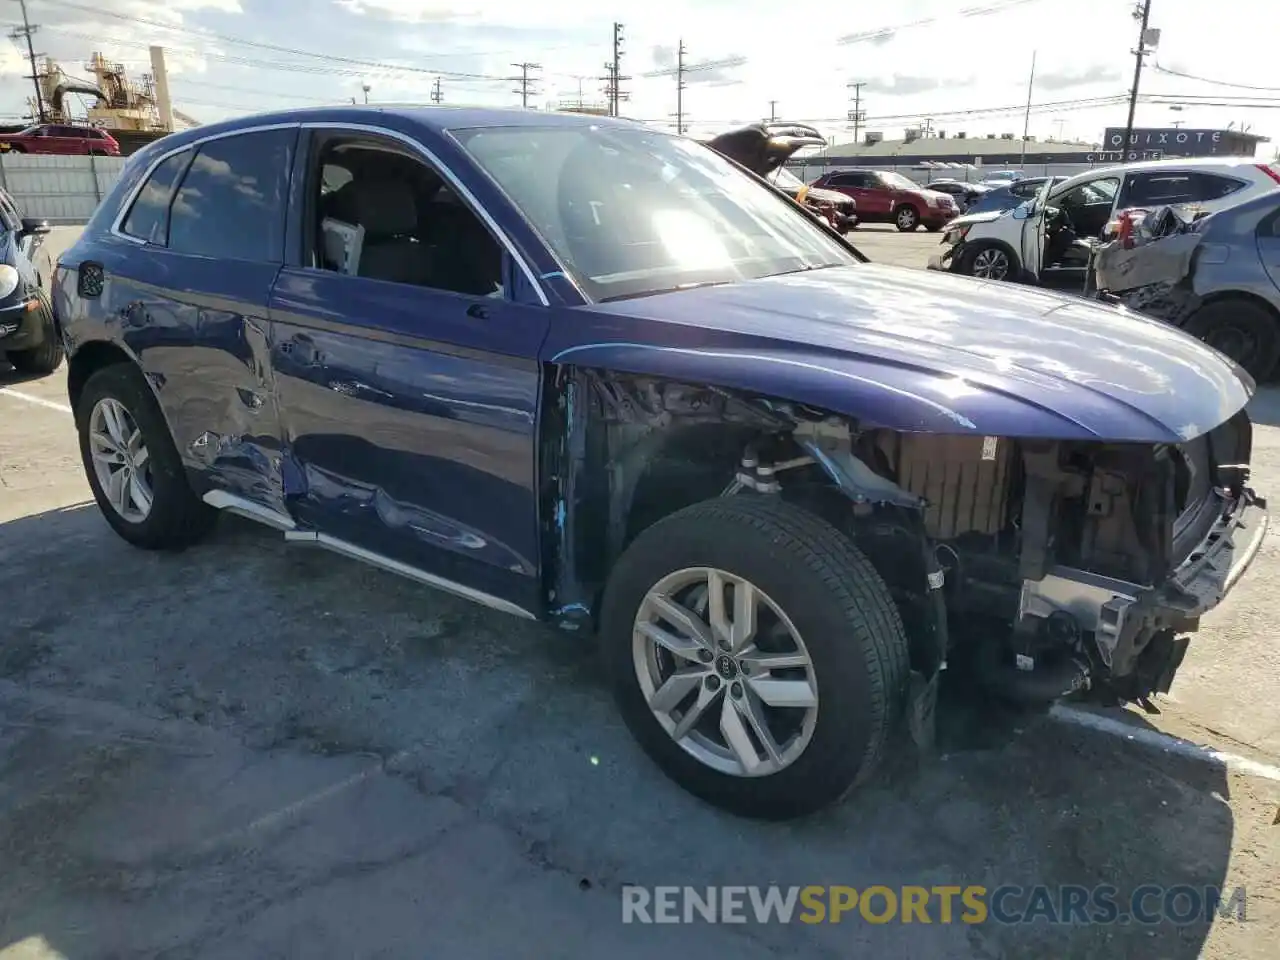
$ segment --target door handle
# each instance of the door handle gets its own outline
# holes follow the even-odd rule
[[[483,320],[489,318],[489,312],[487,306],[480,304],[473,304],[468,307],[466,312],[468,316],[474,319],[479,319]]]

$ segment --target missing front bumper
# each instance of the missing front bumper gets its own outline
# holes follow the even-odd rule
[[[1141,656],[1157,637],[1168,638],[1197,629],[1200,616],[1217,606],[1239,580],[1260,549],[1269,524],[1266,501],[1247,489],[1232,500],[1222,495],[1222,511],[1201,542],[1162,584],[1152,587],[1116,580],[1073,568],[1055,567],[1041,580],[1023,582],[1019,607],[1019,624],[1024,627],[1048,623],[1051,617],[1072,617],[1081,634],[1092,634],[1098,660],[1111,680],[1131,675]],[[1158,689],[1167,690],[1186,643],[1168,653],[1177,660],[1156,672],[1162,677]]]

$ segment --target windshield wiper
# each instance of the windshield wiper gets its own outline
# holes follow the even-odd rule
[[[732,280],[713,280],[680,284],[664,288],[649,289],[601,298],[598,302],[605,303],[640,298],[669,293],[680,292],[705,287],[724,285],[736,282]]]

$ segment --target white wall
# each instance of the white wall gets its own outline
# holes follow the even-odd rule
[[[46,219],[55,223],[85,223],[120,175],[127,158],[78,156],[54,156],[15,154],[0,154],[0,186],[10,194],[23,217]]]

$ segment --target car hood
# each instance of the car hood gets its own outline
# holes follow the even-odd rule
[[[991,222],[1007,214],[1008,210],[991,210],[977,213],[967,213],[955,218],[948,223],[949,228],[961,227],[981,223]]]
[[[618,344],[581,346],[563,353],[597,351],[597,361],[640,370],[637,351],[702,354],[701,360],[681,359],[666,370],[824,407],[894,428],[1026,437],[1089,438],[1138,442],[1179,442],[1209,431],[1243,407],[1255,388],[1251,378],[1223,355],[1167,324],[1118,308],[1077,297],[995,281],[868,263],[669,293],[595,306],[593,310],[667,324],[643,324],[647,343],[629,345],[634,355],[621,356]],[[670,323],[685,325],[683,334],[673,332]],[[725,357],[723,372],[710,360]]]

